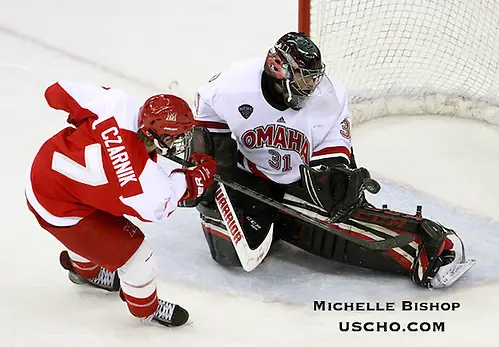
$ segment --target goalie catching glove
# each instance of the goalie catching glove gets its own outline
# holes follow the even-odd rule
[[[303,185],[311,202],[327,211],[333,222],[338,222],[348,217],[357,208],[361,206],[364,200],[364,189],[376,195],[380,188],[379,184],[371,178],[368,169],[362,168],[352,169],[343,164],[340,164],[320,170],[316,170],[306,165],[300,165],[300,172]]]
[[[189,168],[181,168],[173,170],[172,173],[177,172],[183,172],[185,175],[187,185],[187,189],[184,195],[181,199],[181,205],[185,205],[185,202],[192,206],[196,204],[202,196],[206,189],[212,184],[216,170],[216,162],[211,156],[204,154],[192,153],[188,161],[196,166]]]

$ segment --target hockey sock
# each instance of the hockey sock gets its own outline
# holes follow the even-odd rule
[[[68,253],[73,270],[76,273],[82,277],[88,279],[96,277],[99,273],[101,268],[100,266],[95,264],[83,257],[73,252],[68,250]]]
[[[156,311],[158,304],[158,300],[156,292],[155,271],[155,262],[153,253],[144,240],[142,244],[127,262],[123,266],[118,269],[118,273],[121,280],[121,289],[128,306],[130,312],[135,316],[141,318],[147,317],[151,315]]]

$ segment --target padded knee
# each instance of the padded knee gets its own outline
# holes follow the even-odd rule
[[[237,267],[241,267],[240,261],[231,240],[230,235],[220,214],[217,210],[198,205],[198,209],[201,213],[201,223],[203,231],[209,247],[212,258],[220,264],[226,266]],[[262,212],[260,214],[256,213],[246,213],[239,211],[238,214],[242,229],[250,248],[254,249],[260,245],[267,235],[270,229],[272,222],[270,214]],[[277,233],[274,233],[274,241],[278,240]]]
[[[209,216],[202,214],[201,217],[201,224],[212,258],[218,263],[224,266],[235,267],[241,267],[241,264],[224,224],[219,215],[218,218]],[[219,213],[216,211],[212,211],[214,212]]]

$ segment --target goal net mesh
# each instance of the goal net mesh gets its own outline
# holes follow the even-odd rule
[[[499,125],[499,1],[495,0],[311,0],[310,35],[321,49],[329,74],[349,89],[354,119],[357,122],[389,114],[445,114],[477,118]]]

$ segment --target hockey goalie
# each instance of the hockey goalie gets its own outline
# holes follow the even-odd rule
[[[212,155],[217,163],[217,174],[226,180],[248,188],[279,204],[272,206],[226,184],[215,182],[200,199],[191,202],[200,212],[201,224],[213,259],[223,266],[241,266],[247,271],[251,271],[264,259],[272,242],[280,240],[327,259],[381,271],[408,276],[416,285],[429,288],[441,288],[450,286],[474,265],[475,261],[466,259],[463,242],[454,231],[419,214],[411,215],[374,207],[365,198],[365,190],[376,193],[380,186],[371,178],[368,169],[356,166],[352,149],[350,119],[346,89],[326,75],[319,48],[303,33],[290,32],[281,37],[269,51],[265,60],[250,60],[237,63],[215,76],[206,84],[198,89],[196,97],[195,131],[189,151]],[[290,210],[309,218],[297,218]]]

